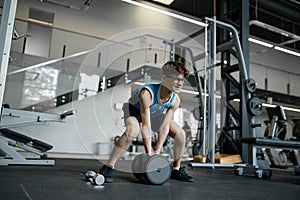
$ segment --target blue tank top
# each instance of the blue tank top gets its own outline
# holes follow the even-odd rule
[[[150,82],[149,82],[138,87],[132,94],[129,100],[129,103],[139,110],[140,110],[140,96],[139,96],[142,89],[146,88],[151,94],[152,98],[152,102],[150,108],[150,112],[151,118],[156,117],[158,117],[164,114],[164,111],[172,106],[173,106],[177,96],[177,94],[173,92],[170,98],[166,103],[162,104],[159,100],[160,87],[161,85],[160,83]]]

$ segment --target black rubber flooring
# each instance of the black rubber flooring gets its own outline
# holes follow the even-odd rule
[[[162,186],[141,184],[131,173],[116,171],[114,173],[114,182],[110,184],[105,184],[102,186],[96,186],[86,183],[84,176],[85,172],[90,169],[98,171],[101,166],[101,162],[94,160],[60,159],[56,159],[56,166],[0,166],[0,200],[12,200],[16,199],[21,200],[59,200],[102,199],[109,200],[113,199],[120,200],[150,199],[161,200],[167,199],[174,200],[179,200],[187,199],[196,200],[201,199],[206,200],[211,199],[216,200],[220,199],[257,200],[261,199],[284,200],[300,199],[300,176],[296,176],[292,171],[286,170],[273,170],[273,176],[269,179],[260,179],[250,176],[235,176],[232,168],[218,168],[214,169],[206,168],[196,168],[192,169],[186,166],[188,173],[194,177],[195,181],[192,183],[170,180]],[[119,161],[118,166],[126,166],[130,165],[129,161]]]

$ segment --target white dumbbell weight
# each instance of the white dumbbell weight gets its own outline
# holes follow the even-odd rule
[[[103,175],[99,174],[98,174],[95,172],[91,170],[90,170],[85,173],[86,181],[88,181],[95,185],[102,185],[104,183],[105,179]]]

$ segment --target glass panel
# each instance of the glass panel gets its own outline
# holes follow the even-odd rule
[[[143,82],[161,80],[161,66],[170,59],[176,49],[176,58],[183,57],[188,68],[191,72],[194,70],[192,57],[203,53],[203,41],[191,39],[185,35],[171,30],[148,28],[128,31],[112,37],[106,40],[99,38],[72,32],[60,29],[52,28],[52,33],[50,53],[50,57],[45,57],[23,54],[22,51],[24,43],[24,38],[13,42],[11,55],[14,59],[9,65],[6,87],[11,89],[5,91],[4,102],[9,104],[13,108],[40,111],[45,111],[72,101],[87,98],[112,87],[117,84],[132,83],[139,82],[134,87]],[[198,90],[195,86],[195,82],[192,78],[185,82],[184,89],[191,95],[197,95],[193,91]],[[17,20],[16,26],[20,33],[26,33],[27,21]],[[186,41],[179,44],[175,43],[184,39]],[[199,62],[204,63],[202,57]]]
[[[54,99],[56,96],[56,92],[58,76],[59,71],[56,69],[49,66],[43,66],[45,67],[31,69],[25,72],[25,77],[23,90],[22,105],[20,106],[25,107],[30,106],[49,99]]]

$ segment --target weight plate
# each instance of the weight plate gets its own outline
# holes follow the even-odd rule
[[[145,174],[145,165],[147,162],[147,155],[143,153],[136,156],[133,161],[131,166],[132,172],[135,177],[141,181],[145,183],[147,182],[147,178]]]
[[[247,90],[252,93],[256,91],[256,83],[254,79],[250,78],[245,81],[245,85]]]
[[[255,97],[251,98],[248,102],[248,111],[252,116],[256,116],[261,115],[263,110],[261,109],[263,109],[261,100],[259,98]]]
[[[160,155],[153,155],[155,156],[151,156],[148,161],[146,167],[146,176],[149,182],[153,184],[160,185],[164,183],[169,180],[171,173],[171,167],[170,163],[168,159]]]
[[[105,179],[103,175],[99,174],[98,174],[94,176],[93,179],[93,184],[96,185],[102,185],[104,183]]]

